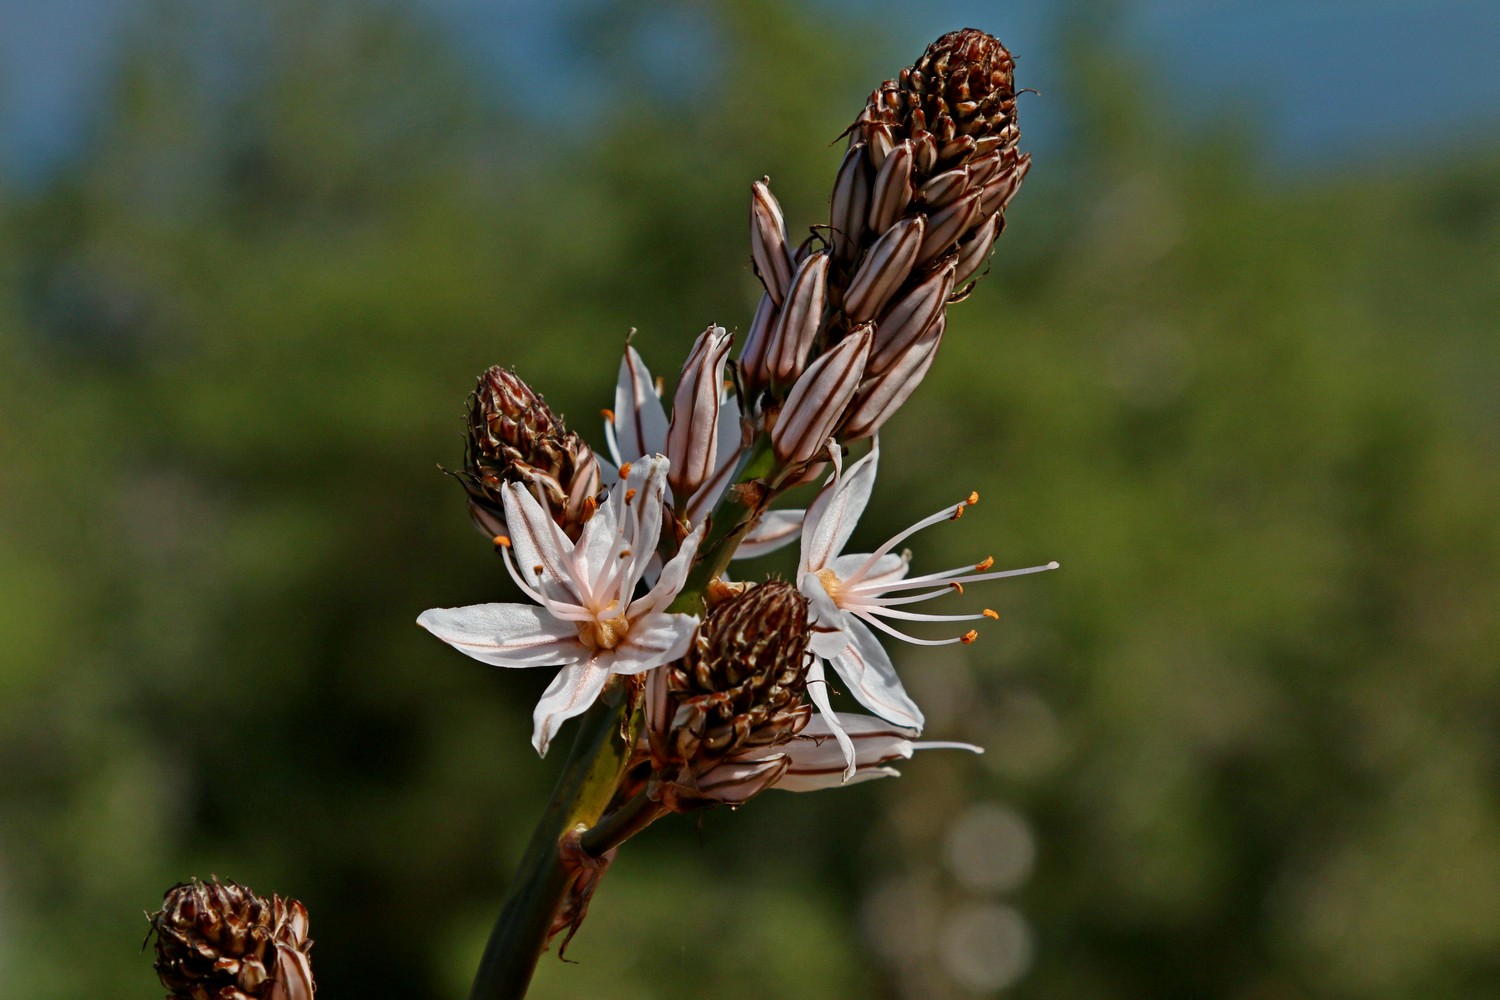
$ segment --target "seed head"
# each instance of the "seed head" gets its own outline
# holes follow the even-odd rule
[[[301,902],[273,895],[269,901],[242,886],[212,878],[206,882],[193,881],[173,887],[165,894],[162,909],[150,916],[156,939],[156,971],[171,1000],[311,1000],[315,990],[309,961],[308,916]]]
[[[556,521],[575,540],[591,510],[589,503],[600,488],[598,464],[588,446],[552,412],[543,399],[513,372],[496,366],[484,372],[469,399],[468,432],[464,472],[458,476],[469,494],[471,514],[482,532],[491,537],[505,533],[501,488],[505,482],[522,482],[538,494]]]
[[[665,669],[670,726],[654,738],[653,754],[672,771],[702,774],[725,757],[749,748],[770,746],[787,741],[806,725],[812,709],[804,700],[808,662],[808,602],[791,583],[770,580],[716,606],[704,619],[685,658]]]

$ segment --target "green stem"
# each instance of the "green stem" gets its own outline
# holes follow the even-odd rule
[[[644,790],[627,802],[611,812],[596,825],[582,834],[580,840],[582,848],[594,857],[602,857],[606,852],[619,845],[666,814],[667,810],[653,799]]]
[[[563,836],[581,824],[587,828],[581,842],[590,853],[601,854],[661,816],[660,807],[639,795],[600,822],[627,769],[644,720],[630,696],[630,684],[615,679],[580,720],[579,732],[549,803],[532,836],[488,942],[470,994],[471,1000],[517,1000],[524,997],[570,882],[559,847]],[[682,590],[668,610],[700,614],[707,585],[725,570],[737,546],[776,493],[765,484],[776,471],[776,461],[767,437],[762,434],[742,458],[734,482],[711,516],[708,532]]]
[[[639,734],[640,714],[634,712],[628,684],[615,680],[581,718],[578,734],[548,805],[533,834],[486,947],[470,994],[471,1000],[509,1000],[524,997],[539,958],[545,948],[553,920],[569,884],[570,874],[563,867],[558,845],[563,835],[580,823],[590,827],[598,823],[626,769]]]

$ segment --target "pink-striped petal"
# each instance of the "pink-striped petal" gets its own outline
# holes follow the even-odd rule
[[[610,674],[608,667],[599,663],[596,657],[567,666],[559,672],[544,692],[533,713],[534,728],[533,743],[539,754],[545,756],[550,743],[563,722],[586,711],[602,690]]]
[[[426,611],[417,620],[418,624],[467,655],[493,665],[505,667],[528,667],[566,664],[578,661],[587,652],[578,640],[577,628],[571,623],[556,619],[535,605],[496,603],[454,608],[439,608]]]

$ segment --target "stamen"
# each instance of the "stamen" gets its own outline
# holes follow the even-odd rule
[[[616,419],[613,409],[605,408],[600,411],[606,422],[611,424],[615,423]]]
[[[956,505],[949,519],[955,521],[961,518],[967,505],[966,503],[961,502]]]
[[[584,499],[582,506],[582,510],[580,514],[579,523],[584,524],[591,520],[598,508],[598,500],[593,496],[589,496]]]
[[[974,566],[974,570],[978,572],[983,572],[989,570],[994,564],[994,560],[992,556],[988,556],[983,560]]]
[[[981,611],[984,617],[994,620],[998,620],[1000,616],[997,612],[990,608],[986,608]]]
[[[978,639],[978,634],[977,630],[971,630],[959,639],[960,642],[966,645],[971,644]]]
[[[496,534],[492,539],[492,544],[497,547],[510,548],[512,543],[508,536]]]
[[[979,501],[979,495],[977,491],[971,491],[967,499],[967,503],[970,505],[976,505]]]
[[[962,583],[956,580],[950,582],[949,586],[961,596],[964,592],[964,587]]]
[[[624,501],[628,506],[637,494],[637,490],[633,488],[626,490]]]
[[[904,633],[871,614],[855,611],[856,616],[869,625],[903,641],[917,645],[932,646],[946,645],[962,641],[961,637],[953,637],[942,639],[923,639]]]
[[[632,462],[623,462],[618,471],[620,480],[623,481],[628,478],[628,477],[632,467]]]
[[[848,577],[846,582],[854,582],[860,580],[881,557],[891,551],[895,546],[923,528],[946,519],[951,519],[955,516],[952,509],[945,508],[919,521],[895,535],[872,553],[858,569]]]

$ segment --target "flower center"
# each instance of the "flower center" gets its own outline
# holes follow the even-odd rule
[[[816,572],[815,576],[819,579],[828,595],[837,603],[843,582],[834,572],[831,568],[825,568]]]
[[[625,640],[629,632],[630,621],[624,614],[601,621],[597,620],[588,620],[578,624],[579,640],[591,648],[608,650],[613,649]]]

